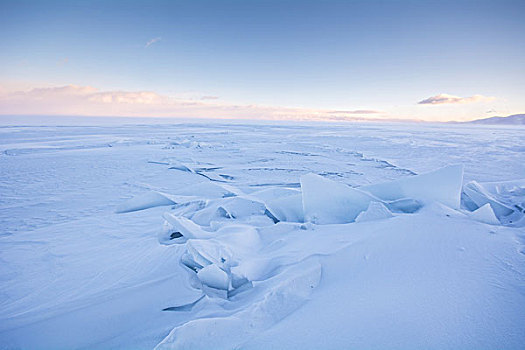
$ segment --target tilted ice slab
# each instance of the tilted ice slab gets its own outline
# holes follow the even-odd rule
[[[470,217],[478,221],[489,224],[495,225],[499,225],[500,223],[493,210],[490,203],[487,203],[481,207],[470,213],[469,212]]]
[[[305,220],[317,224],[338,224],[352,222],[357,216],[361,212],[367,209],[370,202],[377,199],[369,194],[358,189],[352,188],[342,183],[336,182],[315,174],[308,174],[301,177],[301,185],[304,216]]]
[[[393,201],[405,198],[410,198],[415,199],[424,203],[439,202],[455,209],[459,209],[463,179],[463,165],[452,165],[427,173],[404,178],[395,181],[384,183],[364,186],[359,188],[385,201]]]
[[[370,202],[367,210],[362,212],[356,217],[355,222],[362,222],[379,220],[386,219],[393,217],[392,213],[388,209],[384,204],[380,202],[374,201]]]
[[[150,191],[127,200],[116,208],[116,213],[124,213],[142,210],[160,206],[166,206],[178,204],[183,204],[205,199],[207,200],[211,199],[226,198],[232,197],[236,195],[229,190],[232,187],[218,185],[208,182],[203,182],[180,189],[174,194],[169,194],[157,191]]]
[[[274,217],[280,221],[293,222],[304,222],[304,215],[302,197],[301,191],[295,189],[283,188],[271,188],[251,193],[250,196],[258,199],[265,203],[268,210]]]
[[[419,208],[421,203],[426,204],[434,202],[438,202],[459,210],[463,177],[463,168],[460,164],[456,166],[449,166],[429,173],[413,176],[390,182],[356,188],[352,188],[344,184],[333,181],[314,174],[308,174],[301,177],[301,184],[304,215],[305,220],[318,224],[337,224],[353,222],[360,213],[366,210],[371,202],[383,202],[390,210],[405,212],[413,212]]]
[[[165,206],[177,204],[174,200],[169,198],[171,196],[158,192],[152,191],[139,196],[133,198],[128,200],[120,205],[116,209],[116,213],[124,213],[142,210],[160,206]]]

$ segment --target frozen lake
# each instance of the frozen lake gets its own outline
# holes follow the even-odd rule
[[[230,301],[211,297],[195,286],[180,260],[188,244],[162,244],[163,213],[170,210],[169,198],[163,206],[146,205],[144,210],[116,213],[129,200],[152,192],[177,196],[200,196],[193,209],[172,208],[178,216],[186,217],[224,198],[256,195],[262,191],[301,191],[301,176],[312,173],[354,188],[411,177],[450,165],[464,165],[464,182],[503,182],[525,179],[525,129],[445,124],[315,123],[167,122],[119,125],[119,121],[63,126],[58,118],[54,125],[5,125],[0,128],[0,348],[152,348],[165,339],[164,346],[202,348],[215,345],[219,348],[263,348],[267,345],[303,348],[326,345],[318,332],[344,332],[345,336],[332,335],[327,347],[418,348],[519,348],[525,341],[525,261],[523,253],[525,234],[523,227],[491,225],[468,219],[464,211],[425,206],[415,214],[396,214],[390,220],[301,227],[301,223],[271,222],[263,215],[258,219],[227,218],[254,228],[261,242],[257,257],[271,256],[280,263],[270,272],[253,272],[253,290],[240,293]],[[191,320],[216,318],[249,320],[250,305],[277,293],[285,293],[278,309],[285,309],[297,299],[303,300],[283,314],[253,322],[257,337],[248,330],[235,331],[237,324],[229,322],[217,329],[204,322],[195,325]],[[303,278],[313,285],[312,295],[295,290],[287,300],[285,278],[303,276],[298,271],[312,271]],[[352,297],[355,303],[345,308],[358,319],[339,313],[333,298],[342,302]],[[162,309],[190,304],[196,307],[175,312]],[[212,222],[207,220],[204,231],[214,231]],[[217,228],[229,227],[221,216]],[[319,330],[308,335],[300,327]],[[314,319],[319,312],[319,320],[328,326],[319,326]],[[297,245],[304,230],[305,244]],[[451,222],[441,222],[444,212]],[[525,200],[516,189],[516,200]],[[429,234],[412,237],[422,230]],[[320,244],[321,236],[332,237]],[[345,271],[357,275],[353,280]],[[260,303],[264,311],[271,307]],[[240,262],[250,259],[241,255]]]

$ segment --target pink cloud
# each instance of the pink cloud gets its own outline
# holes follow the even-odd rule
[[[149,91],[101,91],[96,88],[88,86],[67,85],[58,87],[44,88],[38,88],[27,91],[5,92],[0,94],[0,114],[6,114],[19,115],[24,114],[47,115],[79,115],[102,116],[176,117],[225,118],[287,120],[363,120],[370,119],[369,114],[378,114],[382,112],[370,110],[351,110],[335,111],[316,109],[293,108],[251,105],[230,104],[211,99],[207,96],[201,100],[178,98],[163,95]]]
[[[217,96],[205,95],[207,96],[203,96],[199,98],[202,100],[216,100],[220,98]]]
[[[461,104],[481,102],[488,102],[493,101],[496,97],[491,97],[480,95],[475,95],[468,97],[460,97],[452,95],[446,94],[440,94],[433,96],[418,102],[418,104],[430,104],[434,105],[439,104]]]
[[[326,113],[333,114],[347,114],[358,115],[375,114],[379,114],[384,113],[384,112],[376,110],[336,110],[334,111],[329,111]]]

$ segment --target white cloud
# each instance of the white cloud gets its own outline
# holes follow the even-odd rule
[[[488,102],[493,101],[496,97],[491,97],[480,95],[475,95],[468,97],[462,97],[446,94],[440,94],[433,96],[418,102],[418,104],[430,104],[434,105],[439,104],[461,104],[481,102]]]
[[[145,44],[145,48],[147,48],[153,44],[162,40],[162,38],[161,37],[157,37],[152,39],[151,39]]]

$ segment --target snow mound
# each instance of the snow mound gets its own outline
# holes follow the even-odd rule
[[[196,319],[173,329],[170,333],[161,343],[157,345],[156,349],[185,349],[194,348],[197,343],[201,349],[230,349],[237,348],[243,343],[264,330],[269,328],[299,308],[310,296],[314,288],[318,286],[321,276],[321,266],[317,260],[311,259],[288,268],[279,275],[272,279],[267,281],[267,290],[254,301],[251,305],[244,309],[227,316]]]

